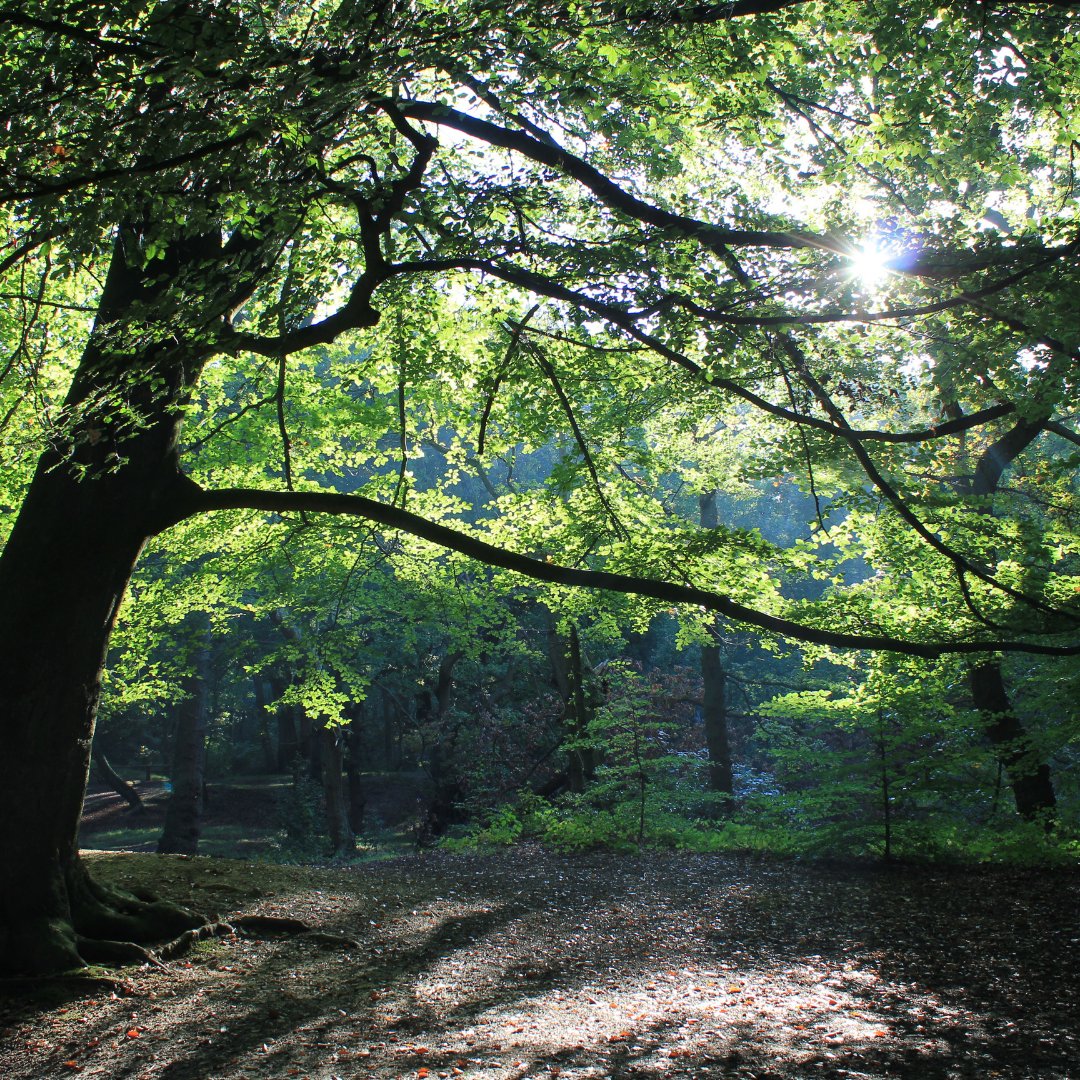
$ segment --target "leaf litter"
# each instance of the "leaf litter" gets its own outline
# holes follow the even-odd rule
[[[0,998],[0,1075],[18,1080],[78,1075],[117,1080],[236,1080],[408,1078],[685,1080],[692,1077],[749,1080],[887,1077],[1074,1080],[1080,1075],[1080,873],[1065,871],[888,867],[665,853],[561,855],[525,846],[488,854],[431,853],[344,868],[289,867],[154,855],[89,855],[95,873],[111,883],[148,888],[221,916],[266,915],[301,920],[319,933],[300,936],[251,931],[203,943],[163,968],[125,969],[108,990],[70,980],[46,996],[19,991]]]

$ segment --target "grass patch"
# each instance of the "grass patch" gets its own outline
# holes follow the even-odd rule
[[[147,826],[101,830],[96,830],[89,834],[80,836],[79,842],[81,847],[110,851],[146,851],[156,847],[162,829],[158,826]]]
[[[251,859],[265,854],[273,849],[276,843],[276,834],[272,832],[252,835],[251,830],[240,825],[221,824],[206,826],[201,834],[198,854],[220,858]],[[80,838],[80,846],[90,849],[108,851],[155,851],[161,835],[161,827],[154,825],[100,830],[89,833]]]

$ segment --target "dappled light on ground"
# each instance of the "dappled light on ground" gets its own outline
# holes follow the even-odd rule
[[[165,969],[130,970],[118,987],[71,996],[51,1008],[10,1005],[0,1072],[17,1080],[65,1075],[178,1080],[303,1077],[348,1080],[370,1077],[612,1078],[993,1077],[1067,1080],[1078,1050],[1075,875],[839,869],[724,857],[587,855],[563,858],[526,848],[492,856],[431,855],[336,871],[140,856],[112,856],[96,861],[101,875],[138,884],[154,880],[174,898],[235,911],[298,916],[323,935],[236,937],[206,943]]]

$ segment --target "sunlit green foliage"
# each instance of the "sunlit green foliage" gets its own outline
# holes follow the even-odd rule
[[[109,716],[165,705],[188,659],[173,638],[191,611],[208,611],[241,679],[288,668],[284,696],[315,724],[345,725],[379,684],[412,701],[453,654],[478,691],[521,666],[538,698],[545,649],[527,622],[543,610],[598,649],[675,613],[682,647],[702,644],[719,610],[773,651],[808,637],[807,660],[833,661],[850,645],[994,656],[998,644],[1068,653],[1079,619],[1075,413],[1080,312],[1077,306],[1078,17],[1065,5],[794,3],[756,15],[664,5],[477,2],[75,5],[49,0],[35,16],[0,5],[7,118],[0,183],[5,241],[0,264],[0,538],[12,529],[39,458],[88,482],[136,468],[137,435],[183,412],[179,465],[195,485],[170,528],[150,539],[111,653]],[[775,803],[828,843],[864,851],[923,850],[937,809],[977,819],[995,782],[955,662],[929,667],[861,654],[848,681],[774,700],[759,738],[780,778],[815,777]],[[607,754],[606,771],[580,807],[553,809],[552,841],[643,843],[673,798],[691,833],[696,812],[659,741],[662,713],[640,713],[629,685],[599,712],[589,735]],[[480,751],[496,727],[536,733],[511,693],[492,706],[462,705],[431,724],[455,732],[461,787],[481,802],[497,788]],[[1046,757],[1067,754],[1076,734],[1075,671],[1047,663],[1012,672],[1031,716]],[[978,489],[978,472],[1021,424],[1038,427],[999,485]],[[602,597],[573,587],[581,569],[656,584],[645,596]],[[405,513],[386,525],[361,504],[298,504],[298,496],[358,496]],[[723,493],[726,518],[709,530],[697,526],[697,496]],[[119,303],[107,290],[110,259],[141,283]],[[458,551],[419,536],[430,522],[454,528]],[[520,554],[519,575],[484,552]],[[272,513],[254,495],[268,490],[283,496]],[[88,446],[109,448],[92,467],[79,456]],[[686,603],[689,586],[721,604]],[[417,741],[440,743],[418,722]]]

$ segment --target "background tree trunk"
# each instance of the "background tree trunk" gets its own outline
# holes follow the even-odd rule
[[[708,774],[708,788],[710,792],[733,795],[733,780],[726,697],[726,673],[723,666],[718,637],[718,623],[714,621],[710,631],[712,642],[701,647],[701,671],[703,687],[702,714],[709,763]],[[717,526],[716,492],[712,491],[699,496],[700,525],[704,528],[711,529]]]
[[[1029,821],[1044,815],[1049,828],[1056,813],[1056,800],[1048,764],[1038,761],[1022,721],[1013,709],[1006,687],[1000,660],[990,660],[969,668],[969,681],[973,702],[987,723],[986,732],[1000,764],[1006,769],[1018,814]],[[1043,421],[1022,420],[981,453],[970,486],[971,494],[988,499],[982,511],[990,516],[994,511],[989,499],[997,492],[1001,477],[1023,451],[1036,439],[1043,429]]]
[[[586,690],[586,679],[591,672],[584,663],[577,626],[571,625],[569,637],[568,674],[571,691],[568,728],[570,737],[575,746],[569,752],[569,789],[575,792],[584,792],[586,788],[595,778],[596,755],[593,746],[589,744],[589,724],[592,714]]]
[[[277,732],[277,772],[282,773],[292,773],[294,766],[294,760],[300,752],[298,737],[297,710],[295,706],[281,702],[288,684],[281,676],[271,676],[270,681],[272,694],[277,703],[275,713]]]
[[[172,766],[170,772],[172,790],[167,805],[163,832],[157,847],[158,853],[197,855],[203,817],[206,746],[209,706],[209,650],[204,640],[196,647],[194,657],[195,671],[180,680],[185,697],[177,704]],[[204,618],[200,632],[203,637],[207,633]]]
[[[320,727],[318,734],[322,767],[322,784],[324,795],[327,826],[334,856],[346,855],[355,851],[355,839],[350,823],[343,776],[343,752],[344,740],[339,729],[325,725]]]
[[[1038,759],[1023,724],[1013,709],[1004,683],[1000,663],[993,661],[972,667],[969,672],[969,683],[974,703],[986,722],[986,733],[1007,776],[1012,789],[1017,813],[1028,821],[1044,815],[1052,816],[1056,808],[1056,799],[1048,765]]]
[[[367,797],[362,775],[364,743],[362,725],[364,713],[364,704],[356,704],[346,735],[346,769],[348,796],[348,817],[350,828],[355,836],[364,832]]]
[[[278,762],[278,758],[273,741],[270,714],[267,708],[266,683],[262,675],[255,675],[252,681],[255,701],[256,715],[256,729],[262,760],[262,773],[271,774],[275,772]]]
[[[442,657],[434,682],[424,686],[416,697],[417,721],[419,726],[429,728],[435,733],[426,755],[426,768],[431,786],[431,794],[424,822],[421,827],[421,841],[427,841],[443,835],[451,825],[462,820],[461,802],[464,794],[454,757],[461,722],[447,724],[454,685],[453,674],[455,666],[464,654],[459,650],[450,650]]]

